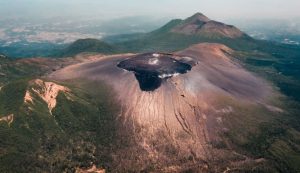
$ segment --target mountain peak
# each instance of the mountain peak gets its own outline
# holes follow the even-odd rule
[[[203,14],[199,12],[196,13],[190,17],[185,20],[188,21],[198,21],[207,22],[211,20],[206,16]]]
[[[184,20],[176,26],[171,29],[171,32],[176,33],[178,33],[188,35],[199,35],[209,37],[220,37],[233,38],[237,38],[245,36],[245,34],[237,28],[236,27],[212,20],[211,20],[207,17],[201,13],[197,13],[192,16]]]

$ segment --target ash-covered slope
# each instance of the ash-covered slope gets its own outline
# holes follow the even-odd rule
[[[157,52],[150,54],[108,56],[91,62],[73,65],[52,73],[49,77],[55,80],[64,81],[102,81],[110,86],[115,93],[121,106],[121,110],[117,119],[118,125],[117,129],[119,138],[126,142],[116,145],[110,154],[113,159],[107,163],[112,171],[149,171],[172,172],[190,171],[197,172],[221,172],[233,169],[246,171],[255,165],[257,170],[270,170],[275,171],[271,161],[265,158],[252,157],[247,151],[239,152],[237,141],[248,143],[247,135],[254,131],[259,131],[259,124],[267,121],[272,122],[272,116],[276,115],[280,109],[269,105],[268,98],[272,96],[271,88],[261,79],[248,72],[235,62],[230,55],[232,50],[225,46],[218,44],[210,44],[206,43],[195,45],[182,51],[171,54],[166,54]],[[143,80],[158,78],[162,81],[152,90],[144,90],[139,77],[145,75]],[[192,67],[179,74],[175,70],[183,64]]]
[[[263,99],[268,93],[268,87],[263,81],[245,70],[229,56],[232,50],[224,45],[218,44],[203,43],[192,46],[189,48],[172,54],[158,53],[160,52],[132,55],[117,55],[104,57],[89,63],[76,64],[53,73],[49,76],[55,79],[60,79],[79,78],[83,77],[87,79],[104,80],[113,86],[116,90],[120,89],[120,93],[129,93],[124,91],[131,88],[136,88],[138,93],[145,93],[139,86],[139,82],[136,76],[142,74],[153,76],[163,79],[162,84],[156,91],[159,92],[164,87],[182,87],[183,90],[190,89],[187,91],[195,93],[200,90],[205,90],[201,94],[212,92],[219,92],[224,94],[257,101]],[[176,71],[176,68],[179,68],[182,64],[186,70],[180,69],[182,72]],[[155,92],[150,92],[151,94],[155,94]]]

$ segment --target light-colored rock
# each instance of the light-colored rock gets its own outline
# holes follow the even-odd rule
[[[0,118],[0,122],[3,121],[7,122],[9,127],[14,120],[14,114],[11,114]]]
[[[25,95],[24,100],[25,103],[29,103],[34,104],[33,94],[35,94],[40,97],[43,101],[45,101],[48,106],[50,113],[52,113],[53,108],[55,108],[57,101],[56,99],[59,93],[60,92],[64,92],[66,93],[70,91],[70,89],[64,86],[56,84],[57,83],[51,82],[44,82],[44,81],[40,79],[37,79],[30,82],[30,85]]]
[[[106,172],[105,169],[95,167],[97,166],[95,165],[94,164],[91,168],[87,169],[82,169],[78,168],[76,171],[76,173],[105,173]]]

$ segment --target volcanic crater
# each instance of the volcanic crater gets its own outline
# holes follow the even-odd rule
[[[176,59],[175,55],[162,53],[144,53],[146,54],[141,54],[129,59],[124,60],[118,63],[117,67],[133,72],[135,75],[135,77],[139,83],[140,89],[143,91],[153,91],[160,87],[163,81],[167,79],[177,75],[186,73],[192,69],[192,65],[181,61]]]

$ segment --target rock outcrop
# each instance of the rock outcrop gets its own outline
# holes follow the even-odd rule
[[[26,92],[24,99],[24,102],[34,104],[34,100],[33,95],[36,95],[42,99],[48,106],[49,112],[51,113],[53,109],[54,108],[55,108],[57,102],[56,97],[58,96],[59,92],[64,92],[66,93],[70,91],[70,89],[64,86],[56,84],[57,83],[51,82],[44,82],[44,81],[40,79],[36,79],[32,81],[31,81],[28,89]]]
[[[4,121],[7,122],[7,123],[9,127],[14,120],[14,114],[9,114],[11,115],[4,116],[0,118],[0,122]]]

